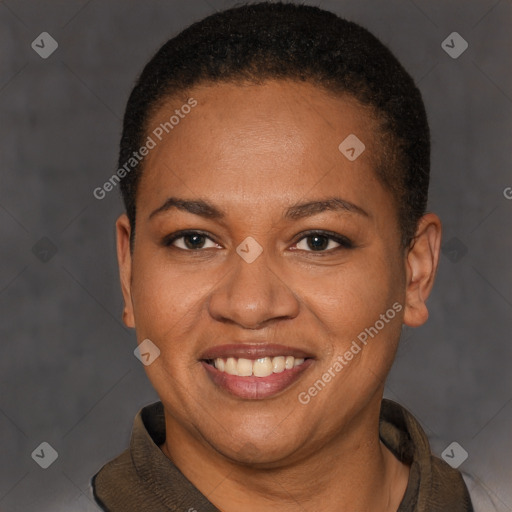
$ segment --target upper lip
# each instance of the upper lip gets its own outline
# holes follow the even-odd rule
[[[292,356],[296,358],[309,358],[314,357],[309,353],[300,349],[278,344],[252,343],[232,343],[230,344],[220,345],[207,349],[200,357],[201,360],[212,360],[218,358],[227,358],[231,357],[238,358],[244,358],[253,360],[266,357],[287,356]]]

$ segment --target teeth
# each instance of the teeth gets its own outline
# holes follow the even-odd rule
[[[224,360],[219,358],[215,360],[215,365],[218,370],[224,372],[225,370],[225,362]]]
[[[256,377],[266,377],[272,374],[273,370],[273,366],[271,358],[265,357],[266,358],[261,358],[254,361],[253,366],[253,372]]]
[[[238,358],[237,371],[238,369],[237,374],[239,376],[251,376],[253,373],[253,365],[252,361],[248,359],[240,358],[239,360]]]
[[[276,373],[281,373],[285,368],[285,358],[282,356],[277,356],[279,357],[274,357],[272,361],[273,365],[273,372]]]
[[[304,363],[305,358],[295,358],[292,356],[279,356],[271,358],[267,357],[254,360],[230,357],[226,359],[218,358],[214,360],[214,365],[219,371],[227,373],[231,375],[240,376],[247,376],[266,377],[274,373],[281,373],[286,369],[287,371]]]
[[[229,357],[226,362],[224,371],[229,374],[232,375],[238,375],[237,366],[237,361],[235,358]]]

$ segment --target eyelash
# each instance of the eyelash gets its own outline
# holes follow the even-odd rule
[[[333,232],[322,230],[310,230],[300,234],[300,237],[292,244],[295,245],[308,237],[317,236],[324,237],[339,244],[339,246],[332,249],[318,251],[310,250],[305,252],[320,254],[330,253],[337,250],[344,249],[352,249],[356,247],[351,240],[344,236]],[[188,237],[186,236],[200,235],[205,237],[214,243],[218,243],[205,232],[197,230],[183,230],[168,235],[163,238],[162,243],[163,247],[169,247],[188,252],[199,252],[203,248],[195,249],[184,249],[176,247],[172,245],[177,239]],[[302,249],[293,249],[297,251]]]
[[[295,245],[301,241],[309,237],[316,236],[320,236],[336,242],[340,245],[332,249],[321,251],[315,251],[311,250],[305,252],[318,253],[330,253],[337,250],[345,249],[351,249],[355,248],[355,244],[348,238],[344,236],[334,232],[323,230],[312,230],[301,233],[300,236],[294,244]]]

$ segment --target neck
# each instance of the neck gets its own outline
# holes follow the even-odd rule
[[[378,425],[379,401],[377,411],[367,411],[353,425],[337,435],[328,443],[292,463],[280,462],[265,467],[237,464],[194,437],[166,413],[166,441],[162,447],[163,451],[211,503],[224,512],[243,510],[247,512],[262,512],[270,509],[277,512],[296,511],[298,507],[308,510],[318,510],[319,502],[324,512],[346,512],[356,510],[378,510],[384,512],[396,512],[407,485],[409,468],[395,458],[379,439]]]

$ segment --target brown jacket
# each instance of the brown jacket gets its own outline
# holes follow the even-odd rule
[[[110,512],[219,512],[161,451],[159,447],[165,440],[165,420],[161,402],[157,402],[142,409],[135,418],[130,447],[118,457],[104,466],[93,478],[94,497],[103,510]],[[473,512],[472,504],[461,474],[439,458],[432,455],[427,437],[419,424],[409,412],[394,402],[384,399],[382,403],[380,423],[380,438],[398,459],[411,466],[408,485],[401,503],[397,512]]]

